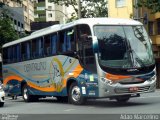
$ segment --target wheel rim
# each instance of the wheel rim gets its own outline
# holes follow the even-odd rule
[[[72,90],[71,96],[72,94],[72,99],[75,101],[79,101],[81,96],[80,89],[78,86],[74,86]]]
[[[24,94],[23,95],[25,100],[29,99],[28,98],[27,90],[28,92],[27,88],[24,88]]]

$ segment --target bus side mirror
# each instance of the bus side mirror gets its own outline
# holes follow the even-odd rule
[[[94,45],[93,49],[94,47],[94,52],[97,53],[99,48],[98,47],[98,40],[97,36],[94,36],[92,37],[93,41],[93,47]]]

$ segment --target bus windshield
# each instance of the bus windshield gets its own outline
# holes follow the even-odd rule
[[[99,61],[101,66],[116,68],[139,68],[149,66],[154,64],[152,49],[151,45],[150,40],[143,26],[104,26],[96,25],[98,26],[94,26],[94,32],[96,37],[97,35],[99,50]]]

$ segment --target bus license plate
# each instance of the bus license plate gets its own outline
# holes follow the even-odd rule
[[[131,87],[130,86],[129,91],[134,92],[136,92],[140,89],[137,87]]]

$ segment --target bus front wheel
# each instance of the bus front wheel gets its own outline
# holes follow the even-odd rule
[[[80,88],[75,81],[74,83],[72,83],[69,89],[69,102],[73,104],[78,105],[85,104],[83,103],[87,100],[82,96]]]

